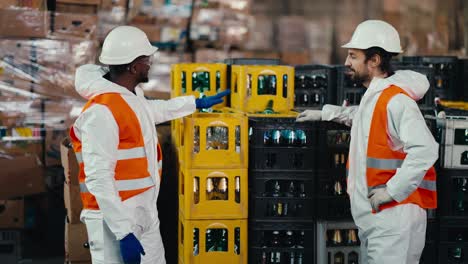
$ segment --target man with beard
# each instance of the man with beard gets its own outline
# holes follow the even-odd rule
[[[75,81],[76,90],[80,95],[89,100],[71,129],[70,135],[80,168],[79,177],[81,197],[83,204],[81,219],[86,225],[90,249],[93,263],[111,264],[116,263],[165,263],[164,250],[160,234],[158,213],[156,205],[160,185],[162,160],[155,124],[192,114],[196,108],[208,108],[223,101],[222,97],[228,94],[229,90],[214,96],[196,100],[193,96],[178,97],[167,101],[146,99],[137,84],[148,81],[148,74],[157,48],[152,46],[144,32],[135,27],[121,26],[112,30],[105,39],[99,60],[109,68],[96,65],[84,65],[77,69]]]
[[[342,47],[349,49],[345,64],[349,69],[348,73],[351,79],[362,82],[367,89],[359,106],[343,107],[331,105],[325,105],[322,110],[311,110],[303,112],[298,116],[297,121],[327,120],[346,124],[351,127],[351,139],[348,162],[347,192],[350,198],[352,216],[359,229],[362,263],[383,264],[405,263],[410,264],[417,264],[425,244],[426,220],[426,209],[436,208],[437,203],[436,192],[436,177],[433,165],[438,157],[438,145],[428,129],[416,102],[423,97],[429,87],[429,82],[425,76],[412,71],[393,71],[390,62],[392,57],[402,52],[398,32],[387,22],[375,20],[369,20],[360,24],[356,29],[349,43]]]

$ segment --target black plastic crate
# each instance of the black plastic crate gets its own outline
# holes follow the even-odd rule
[[[282,197],[278,198],[262,197],[251,197],[249,199],[249,218],[257,220],[287,221],[312,221],[314,217],[315,201],[312,199],[306,199],[295,197]]]
[[[366,90],[366,89],[360,82],[355,82],[347,75],[344,73],[349,69],[345,66],[335,66],[336,70],[336,76],[337,81],[336,90],[337,90],[336,97],[336,104],[341,105],[346,100],[348,105],[359,105],[360,102]]]
[[[422,253],[419,264],[436,264],[438,263],[438,259],[437,258],[438,252],[437,248],[438,244],[435,242],[426,242],[425,246]]]
[[[230,65],[280,65],[280,59],[262,58],[229,58],[224,60],[224,63]]]
[[[359,259],[360,251],[360,244],[357,227],[352,221],[344,222],[342,220],[335,222],[324,221],[322,222],[317,222],[317,263],[355,263]]]
[[[250,196],[268,197],[273,198],[278,197],[310,199],[315,197],[315,174],[312,172],[299,172],[295,171],[275,172],[257,172],[251,171],[249,174],[249,192]]]
[[[440,242],[439,245],[438,259],[440,264],[468,264],[468,258],[466,255],[468,251],[468,243],[466,242]]]
[[[468,58],[458,59],[458,91],[456,92],[459,96],[457,100],[466,101],[468,101]]]
[[[254,170],[268,170],[272,171],[279,170],[300,170],[307,171],[316,169],[316,158],[317,152],[316,148],[317,132],[315,122],[309,122],[297,123],[294,118],[279,118],[275,117],[269,118],[255,118],[249,118],[249,169]]]
[[[296,118],[286,117],[249,117],[249,146],[252,147],[256,146],[264,148],[286,147],[295,149],[304,148],[314,148],[317,142],[317,122],[296,122]],[[287,137],[285,132],[288,131],[294,131],[295,139],[292,143]],[[274,141],[274,131],[279,131],[280,135],[279,140]]]
[[[302,148],[274,147],[267,148],[261,147],[249,147],[249,166],[250,170],[258,171],[274,171],[281,170],[288,171],[292,170],[307,171],[315,170],[316,166],[317,150],[314,148]]]
[[[345,220],[351,220],[352,218],[350,209],[350,205],[349,196],[346,194],[338,196],[325,196],[319,195],[317,199],[317,219],[322,220],[329,220],[333,221],[340,220],[340,221]]]
[[[0,230],[0,259],[2,264],[14,264],[18,263],[21,258],[21,235],[20,231],[6,230]]]
[[[468,170],[440,169],[438,172],[438,211],[441,217],[464,217],[468,221]]]
[[[458,68],[458,58],[454,56],[402,56],[402,62],[406,64],[415,65],[421,65],[429,67],[434,69],[434,82],[435,96],[446,99],[453,100],[459,100],[458,82],[457,78],[458,76],[457,72]]]
[[[438,239],[442,242],[463,242],[468,243],[468,218],[443,218],[440,220],[439,235]]]
[[[295,67],[295,98],[294,105],[297,110],[312,109],[321,109],[324,104],[336,104],[336,97],[335,93],[336,89],[336,68],[328,65],[302,65]]]
[[[251,221],[249,224],[249,263],[314,263],[315,255],[314,251],[315,245],[315,227],[313,223],[294,223],[288,222],[272,223],[257,221]]]
[[[346,165],[348,157],[350,140],[351,140],[351,134],[350,127],[333,122],[326,121],[318,122],[318,138],[320,154],[318,158],[318,171],[323,175],[345,175],[346,171]]]
[[[427,220],[426,235],[426,243],[429,242],[434,242],[438,241],[439,237],[439,221],[436,219],[429,219]]]
[[[420,108],[425,109],[430,109],[434,107],[434,100],[436,96],[435,85],[434,73],[434,69],[430,67],[421,65],[414,65],[402,63],[396,63],[396,62],[391,65],[393,66],[394,70],[411,70],[422,74],[426,76],[430,84],[430,86],[423,98],[418,101],[417,102]]]

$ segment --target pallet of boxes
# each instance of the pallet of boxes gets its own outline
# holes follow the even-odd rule
[[[85,224],[80,221],[80,215],[82,208],[82,204],[80,194],[80,188],[78,179],[79,165],[70,142],[66,137],[61,143],[60,148],[62,165],[64,169],[65,181],[63,185],[64,201],[66,211],[64,244],[65,252],[65,259],[66,263],[75,264],[91,264],[91,259],[86,228]],[[101,1],[97,0],[75,1],[77,0],[57,0],[53,26],[55,34],[74,43],[80,43],[81,47],[88,45],[92,47],[89,51],[94,53],[93,58],[88,61],[93,62],[97,50],[98,24],[98,18],[97,14],[100,8]],[[76,49],[75,54],[79,55],[83,53],[80,53]],[[68,131],[70,124],[68,124],[66,131]],[[88,41],[89,44],[84,44],[84,41]],[[81,63],[76,65],[78,66],[85,63]]]
[[[0,235],[1,263],[18,263],[21,258],[21,241],[26,242],[23,230],[33,231],[44,220],[36,217],[37,213],[45,208],[32,207],[47,200],[46,187],[54,189],[60,175],[59,171],[60,161],[60,139],[65,132],[71,108],[77,96],[74,94],[73,83],[74,66],[88,61],[88,54],[92,54],[92,40],[81,38],[68,38],[66,32],[77,32],[68,17],[68,27],[58,14],[54,25],[51,21],[52,13],[47,10],[47,1],[41,0],[23,1],[9,0],[0,2],[0,77],[0,164],[3,168],[0,173]],[[79,57],[72,55],[80,51],[87,55]],[[63,34],[57,33],[58,24],[62,30]],[[81,32],[85,36],[85,30],[80,27]],[[28,205],[28,201],[34,202]]]
[[[64,201],[67,214],[65,221],[65,260],[69,263],[81,263],[79,264],[91,263],[91,258],[90,254],[86,228],[85,224],[80,221],[80,214],[83,207],[80,194],[80,186],[78,178],[79,170],[80,166],[78,162],[69,139],[67,138],[62,141],[61,149],[62,163],[64,170],[65,177],[64,188]]]
[[[179,170],[179,263],[247,263],[247,216],[248,210],[247,189],[247,142],[248,138],[247,121],[246,116],[222,105],[218,105],[213,109],[203,109],[179,121],[173,121],[172,131],[179,154],[180,165]],[[173,65],[172,72],[172,96],[191,95],[199,97],[212,95],[226,89],[227,84],[226,64],[194,64],[185,63]]]

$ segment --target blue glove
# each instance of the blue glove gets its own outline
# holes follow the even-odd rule
[[[230,94],[230,90],[226,90],[224,91],[219,93],[213,96],[201,98],[199,98],[195,100],[197,110],[198,109],[205,108],[209,108],[213,106],[214,105],[222,103],[223,101],[222,97],[226,96],[226,95]]]
[[[141,244],[138,240],[133,233],[130,233],[120,241],[120,250],[122,257],[123,260],[125,264],[140,264],[141,260],[141,255],[145,255],[144,249],[143,248]]]

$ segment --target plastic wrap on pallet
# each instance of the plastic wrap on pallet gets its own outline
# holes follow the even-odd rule
[[[332,47],[333,27],[333,21],[328,17],[320,19],[308,20],[306,23],[306,41],[307,47],[310,53],[310,59],[312,63],[326,64],[330,64],[331,60]]]
[[[41,97],[51,98],[60,97],[66,98],[73,97],[78,97],[74,88],[74,74],[77,66],[95,61],[96,51],[96,44],[94,41],[73,39],[74,40],[63,40],[41,39],[34,40],[18,39],[0,39],[0,92],[6,92],[10,94],[18,93],[24,96]]]
[[[126,8],[123,6],[112,6],[107,9],[100,10],[98,13],[98,28],[97,30],[98,40],[102,42],[105,38],[108,33],[114,28],[121,25],[125,25],[125,18]]]
[[[32,9],[24,8],[17,8],[13,9],[0,9],[0,36],[5,37],[13,37],[26,38],[35,37],[37,38],[46,37],[50,30],[50,25],[49,12]]]
[[[304,17],[296,16],[282,16],[278,21],[277,28],[278,32],[277,39],[280,51],[299,51],[305,49],[306,45],[306,39],[305,34],[306,30],[305,28],[306,22]]]
[[[248,37],[247,16],[243,14],[239,13],[225,11],[224,13],[223,22],[220,33],[220,39],[224,46],[231,47],[235,47],[239,49],[243,49]]]
[[[249,16],[248,21],[248,29],[249,33],[247,42],[244,47],[249,50],[274,50],[273,43],[273,19],[266,16],[258,16]]]
[[[22,0],[2,0],[0,3],[0,9],[15,8],[26,8],[42,10],[46,10],[47,8],[47,0],[26,0],[28,1]]]
[[[219,35],[223,17],[223,13],[221,10],[213,9],[195,9],[194,12],[191,24],[190,33],[190,39],[197,41],[202,41],[207,42],[215,46],[219,40]]]

